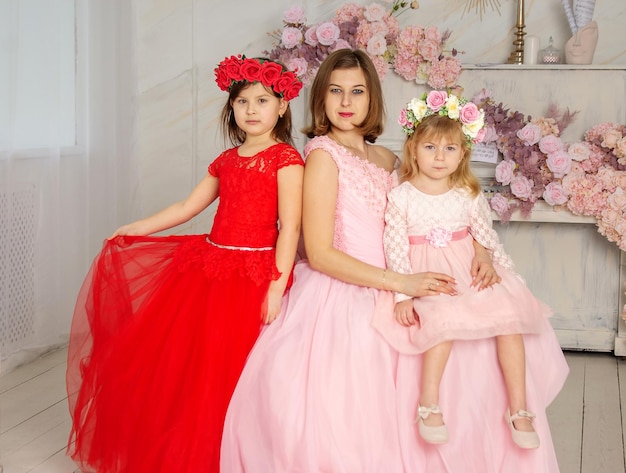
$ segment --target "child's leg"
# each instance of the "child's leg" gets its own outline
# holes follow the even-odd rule
[[[502,335],[496,337],[498,357],[501,368],[508,393],[509,407],[511,415],[521,410],[527,410],[526,399],[525,362],[525,350],[523,338],[521,334],[513,334],[511,335]],[[514,421],[514,425],[516,430],[533,432],[534,430],[531,422],[529,418],[522,417]]]
[[[419,405],[427,407],[439,404],[439,393],[440,383],[448,360],[452,345],[452,341],[447,341],[439,344],[426,351],[423,356],[422,387]],[[442,414],[431,414],[424,420],[424,424],[430,426],[438,426],[443,425],[443,421]]]

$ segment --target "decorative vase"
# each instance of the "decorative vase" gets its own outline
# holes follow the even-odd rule
[[[593,58],[597,44],[599,35],[598,30],[598,26],[596,21],[591,21],[581,28],[566,42],[565,49],[565,58],[567,64],[580,65],[587,65],[592,63]]]

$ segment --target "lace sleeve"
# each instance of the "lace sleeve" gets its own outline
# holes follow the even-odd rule
[[[281,151],[279,156],[278,165],[278,169],[288,166],[293,165],[304,165],[304,161],[300,153],[294,147],[290,146],[285,146]]]
[[[208,173],[209,173],[214,177],[219,177],[221,168],[224,160],[223,157],[225,154],[225,152],[222,152],[208,167]]]
[[[505,251],[493,226],[490,207],[484,195],[480,193],[473,203],[470,219],[470,232],[476,241],[488,250],[494,263],[497,263],[503,267],[510,270],[514,270],[514,264],[511,258]]]
[[[406,210],[401,210],[390,193],[388,197],[388,202],[385,214],[385,226],[383,240],[385,255],[388,268],[396,272],[409,275],[412,271],[409,258],[409,241],[407,231],[407,225]],[[400,302],[404,300],[411,299],[411,297],[401,293],[396,293],[395,298],[396,302]]]

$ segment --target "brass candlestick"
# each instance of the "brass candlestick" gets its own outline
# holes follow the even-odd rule
[[[525,26],[525,15],[524,0],[518,0],[517,7],[517,12],[516,39],[512,43],[515,47],[508,59],[507,63],[512,64],[523,64],[524,56],[524,37],[526,33],[524,32]]]

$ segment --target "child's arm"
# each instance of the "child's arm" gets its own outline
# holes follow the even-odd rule
[[[473,238],[473,243],[475,250],[475,255],[472,261],[471,274],[473,279],[470,287],[476,287],[480,290],[490,287],[495,284],[501,282],[501,278],[498,274],[494,266],[488,251]]]
[[[208,173],[186,198],[173,204],[157,213],[151,216],[120,227],[108,238],[111,239],[119,235],[130,235],[143,236],[158,232],[176,226],[189,220],[198,214],[207,207],[217,198],[219,189],[219,179]]]
[[[440,283],[437,287],[440,293],[454,294],[453,278],[445,274],[428,272],[408,275],[398,273],[365,263],[333,247],[334,231],[338,184],[338,169],[329,154],[325,151],[319,149],[311,152],[307,158],[304,175],[303,196],[303,229],[306,254],[311,267],[332,277],[351,284],[400,292],[415,297],[433,294],[428,290],[429,284]]]
[[[412,299],[408,299],[403,301],[395,303],[394,313],[396,321],[400,324],[404,326],[409,326],[414,325],[419,322],[419,315],[415,312]]]
[[[262,315],[265,323],[272,323],[279,314],[283,295],[294,263],[301,227],[303,166],[299,165],[290,165],[279,169],[278,174],[278,201],[279,233],[276,245],[276,265],[281,274],[280,279],[271,282],[268,292],[267,303]]]
[[[387,267],[396,272],[409,275],[412,271],[409,255],[408,225],[405,205],[402,205],[393,194],[389,194],[385,215],[385,226],[383,236],[383,243]],[[395,297],[397,303],[413,298],[405,294],[396,292]]]
[[[474,245],[477,251],[477,257],[481,261],[473,262],[472,269],[482,265],[489,264],[488,261],[494,262],[507,269],[513,270],[514,266],[512,259],[505,251],[499,240],[498,234],[493,227],[490,207],[484,195],[481,192],[474,201],[470,218],[470,231],[475,241]],[[487,252],[489,259],[482,252],[481,247]],[[484,279],[480,289],[486,287]],[[486,268],[486,273],[492,272]]]

